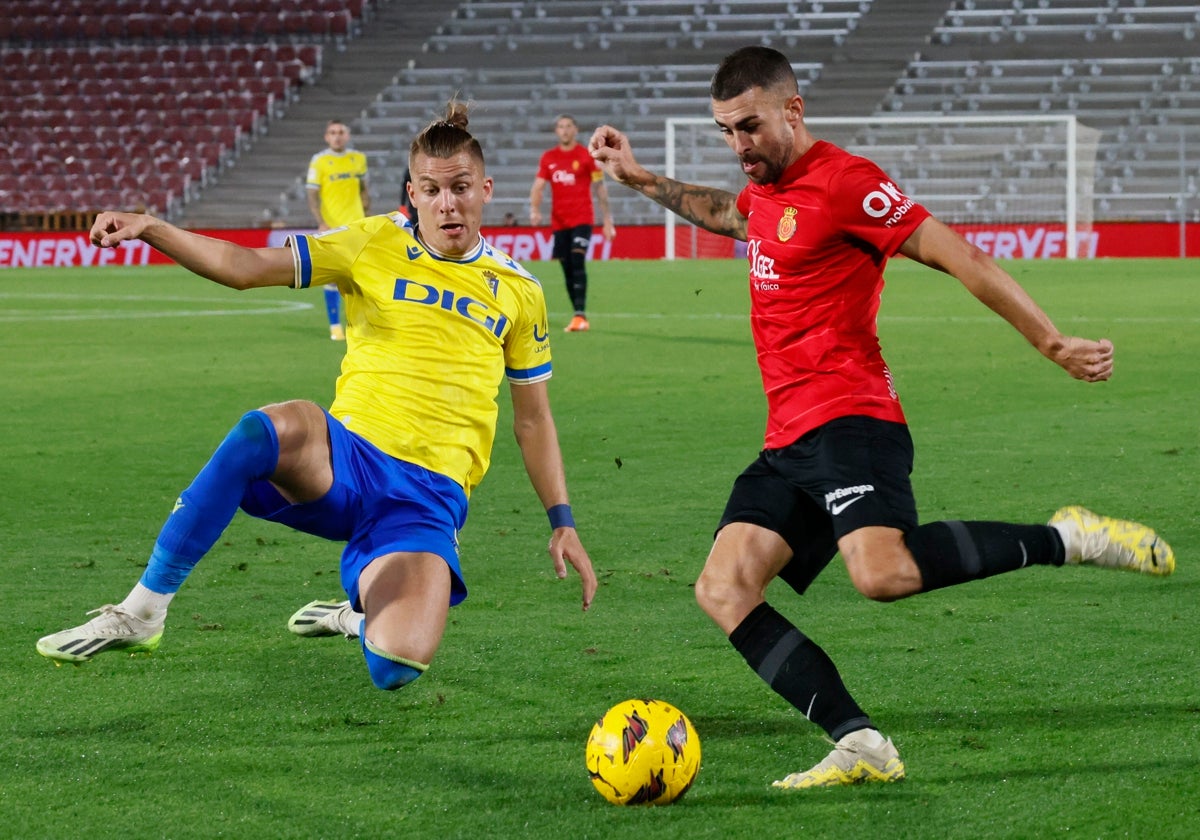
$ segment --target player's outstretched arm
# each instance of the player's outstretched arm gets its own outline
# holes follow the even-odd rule
[[[550,410],[546,382],[511,386],[510,390],[514,412],[514,431],[521,450],[526,471],[539,498],[547,510],[561,506],[569,511],[565,475],[556,429]],[[566,562],[571,564],[581,578],[583,610],[589,609],[597,588],[597,581],[590,559],[579,538],[573,522],[555,524],[548,547],[558,578],[566,578]]]
[[[1047,315],[1029,295],[994,259],[937,219],[930,217],[920,224],[901,247],[901,252],[911,258],[954,276],[978,299],[1012,325],[1040,352],[1075,378],[1091,382],[1107,380],[1111,376],[1113,367],[1113,344],[1107,339],[1094,340],[1061,334]]]
[[[291,286],[294,280],[294,269],[292,256],[289,248],[248,248],[226,241],[189,232],[147,214],[125,213],[107,211],[98,215],[90,233],[92,243],[101,247],[118,247],[122,242],[137,239],[147,243],[190,271],[220,284],[237,289],[271,286]]]
[[[688,184],[651,173],[636,161],[628,137],[611,126],[604,125],[596,129],[588,144],[589,151],[607,175],[639,192],[690,222],[711,232],[746,241],[746,220],[736,209],[736,194],[715,188]]]

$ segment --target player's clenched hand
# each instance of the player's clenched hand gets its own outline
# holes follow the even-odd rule
[[[155,219],[146,214],[105,211],[98,215],[90,231],[90,237],[92,244],[102,247],[115,247],[121,242],[140,238],[142,234]]]
[[[602,125],[594,131],[588,145],[589,152],[607,174],[619,182],[627,185],[633,186],[651,179],[649,173],[636,162],[628,138],[612,126]]]
[[[1114,350],[1112,342],[1108,339],[1092,340],[1076,337],[1067,337],[1053,360],[1076,379],[1092,382],[1108,380],[1112,375]]]
[[[561,580],[567,576],[566,562],[570,562],[580,576],[582,588],[582,605],[585,612],[590,606],[598,586],[596,577],[589,557],[582,545],[575,529],[570,527],[562,527],[554,530],[548,548],[554,563],[556,574]]]

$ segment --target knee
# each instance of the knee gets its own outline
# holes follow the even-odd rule
[[[293,400],[288,402],[272,404],[250,413],[259,415],[271,424],[283,447],[306,439],[311,435],[315,423],[323,429],[324,423],[324,411],[314,403],[304,400]]]
[[[864,596],[874,601],[889,602],[901,599],[919,590],[919,576],[915,587],[910,575],[903,574],[893,566],[880,564],[860,564],[849,568],[851,580],[857,591]]]
[[[910,552],[904,542],[901,532],[888,529],[876,534],[855,533],[839,541],[839,546],[852,582],[860,594],[874,601],[891,602],[921,591],[921,577]]]
[[[869,599],[881,602],[886,602],[895,599],[889,596],[891,591],[889,582],[886,575],[879,575],[872,572],[851,572],[851,581],[858,592]]]
[[[712,580],[710,575],[702,572],[694,586],[694,596],[699,607],[705,612],[711,615],[714,608],[721,602],[721,587]]]
[[[371,643],[365,635],[361,636],[364,655],[373,684],[378,688],[389,691],[400,689],[420,677],[428,667],[427,664],[405,659],[386,652]]]
[[[743,589],[729,580],[706,570],[698,578],[694,587],[694,596],[699,607],[720,626],[724,627],[732,621],[730,617],[738,612],[740,604],[745,600]]]

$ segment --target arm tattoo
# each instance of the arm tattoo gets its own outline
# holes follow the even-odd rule
[[[687,184],[663,177],[657,177],[645,192],[648,197],[679,216],[708,231],[742,240],[747,238],[747,221],[736,209],[736,194],[715,188]]]

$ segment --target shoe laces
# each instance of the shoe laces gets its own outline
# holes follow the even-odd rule
[[[89,624],[95,632],[114,632],[127,635],[135,632],[134,621],[145,624],[119,605],[107,604],[90,611],[85,615],[95,615],[99,614],[97,618],[91,620]]]

